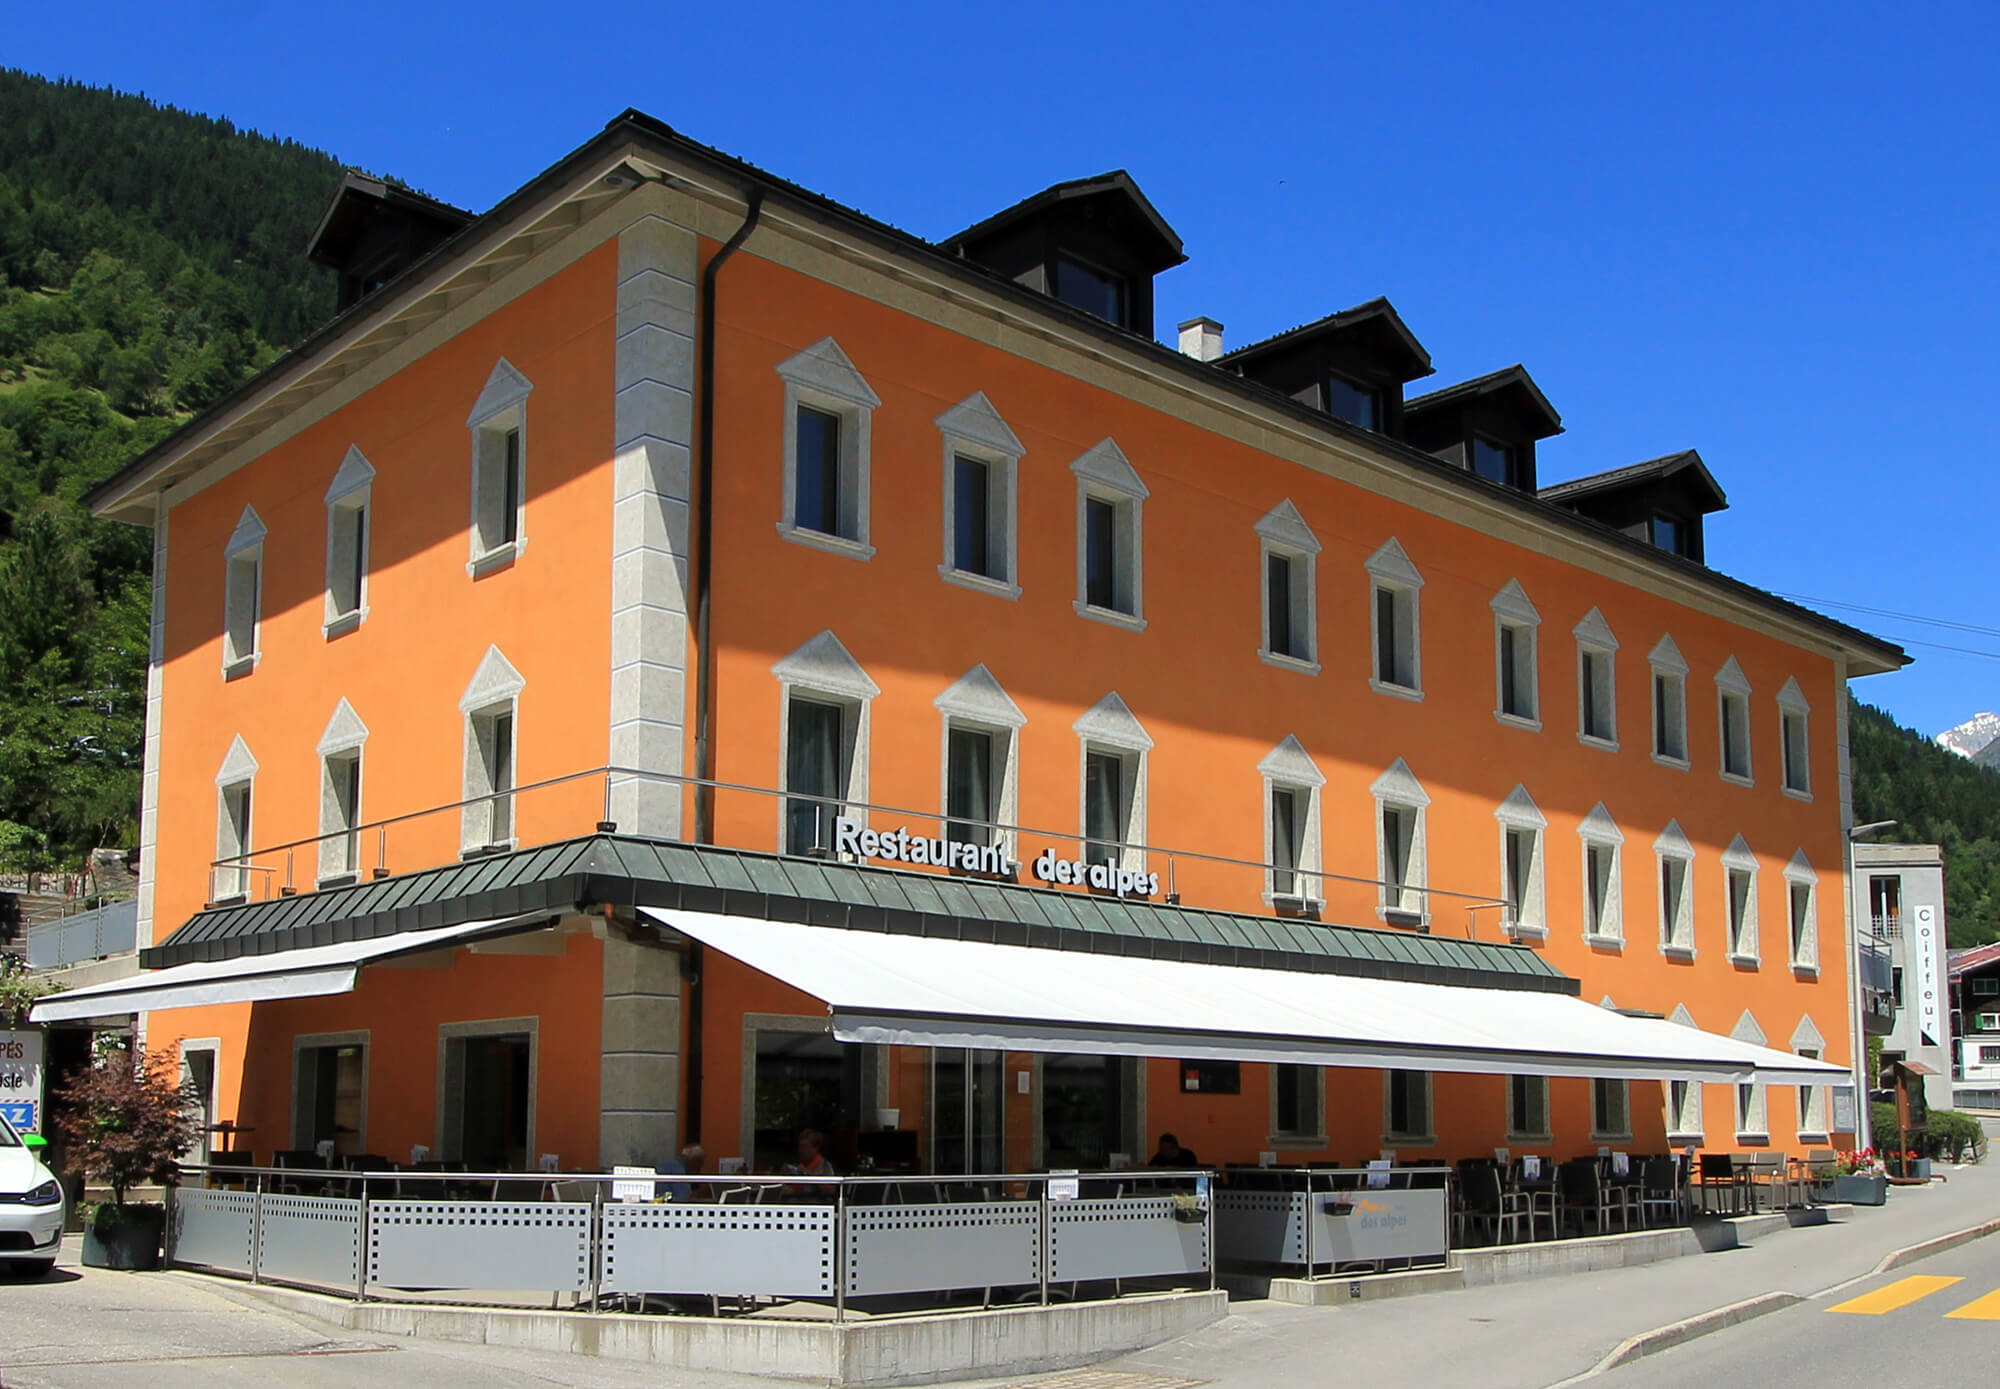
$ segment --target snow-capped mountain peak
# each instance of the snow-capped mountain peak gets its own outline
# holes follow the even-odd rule
[[[1935,741],[1943,748],[1969,758],[1974,758],[2000,738],[2000,714],[1982,712],[1955,727],[1937,735]]]

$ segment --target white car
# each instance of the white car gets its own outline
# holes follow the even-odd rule
[[[61,1183],[39,1158],[45,1141],[36,1135],[23,1136],[0,1114],[0,1263],[11,1263],[14,1273],[31,1277],[43,1276],[53,1268],[59,1251],[67,1208]]]

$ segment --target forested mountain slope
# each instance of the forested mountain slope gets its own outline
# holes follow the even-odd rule
[[[1880,836],[1884,841],[1937,842],[1944,848],[1948,938],[1953,947],[2000,939],[2000,774],[1935,744],[1931,739],[1899,725],[1885,712],[1858,702],[1852,705],[1850,748],[1854,779],[1854,812],[1857,823],[1894,819],[1898,829]]]

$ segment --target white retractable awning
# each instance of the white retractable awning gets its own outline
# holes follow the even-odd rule
[[[532,916],[482,920],[337,944],[179,965],[45,997],[34,1003],[29,1018],[37,1023],[120,1015],[154,1010],[336,994],[353,990],[363,966],[544,922],[551,916],[543,911]]]
[[[1847,1080],[1845,1068],[1655,1019],[1631,1018],[1566,995],[1064,951],[644,908],[646,916],[829,1004],[835,1038],[846,1042],[1312,1064],[1448,1072],[1815,1085]]]

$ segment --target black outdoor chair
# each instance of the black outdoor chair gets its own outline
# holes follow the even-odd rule
[[[1603,1234],[1607,1229],[1609,1217],[1615,1214],[1624,1222],[1625,1205],[1622,1197],[1607,1186],[1601,1178],[1594,1158],[1562,1163],[1557,1170],[1559,1209],[1565,1219],[1574,1215],[1580,1234],[1587,1218],[1594,1233]]]

